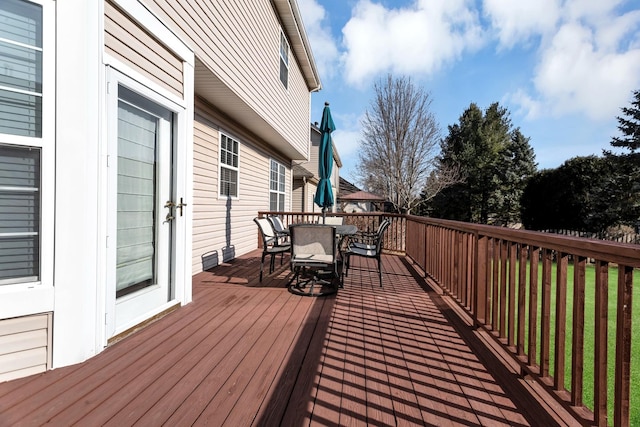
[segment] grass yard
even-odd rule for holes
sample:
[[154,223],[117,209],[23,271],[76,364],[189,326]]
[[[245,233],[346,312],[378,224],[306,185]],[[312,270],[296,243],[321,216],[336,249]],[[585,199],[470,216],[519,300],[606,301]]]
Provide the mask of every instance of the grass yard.
[[[595,286],[595,266],[587,265],[585,275],[585,326],[584,349],[584,404],[593,409],[594,375]],[[630,425],[640,425],[640,274],[636,269],[634,276],[632,316],[632,334],[630,394]],[[608,328],[608,352],[607,359],[608,381],[608,407],[609,425],[613,424],[614,377],[615,369],[615,339],[618,271],[616,267],[610,267],[608,279],[608,305],[609,309]],[[573,265],[571,260],[568,265],[567,280],[567,304],[566,345],[565,386],[569,390],[571,380],[572,326],[573,282]],[[554,345],[556,320],[555,316],[556,298],[556,264],[554,263],[552,269],[551,294],[551,303],[550,374],[554,376]],[[538,341],[540,337],[540,329],[539,322],[541,318],[540,308],[541,294],[541,286],[539,282],[538,297]],[[538,282],[542,277],[542,262],[539,266]],[[528,308],[528,288],[526,306]],[[538,342],[538,352],[541,347]],[[539,362],[539,353],[536,358]]]

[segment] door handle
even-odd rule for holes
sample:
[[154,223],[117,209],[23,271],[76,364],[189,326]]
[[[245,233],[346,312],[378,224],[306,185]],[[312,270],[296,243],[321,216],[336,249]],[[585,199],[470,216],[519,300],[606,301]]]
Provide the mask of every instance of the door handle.
[[180,203],[174,205],[176,208],[180,210],[180,216],[183,216],[183,208],[187,206],[186,202],[185,204],[184,202],[182,196],[180,199]]

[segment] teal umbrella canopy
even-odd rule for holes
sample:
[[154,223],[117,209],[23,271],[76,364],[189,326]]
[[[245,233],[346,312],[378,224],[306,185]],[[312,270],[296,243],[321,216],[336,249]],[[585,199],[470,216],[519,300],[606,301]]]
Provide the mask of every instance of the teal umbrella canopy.
[[319,130],[321,133],[321,141],[319,149],[319,176],[320,178],[315,196],[314,201],[322,210],[324,216],[326,208],[333,206],[334,201],[330,178],[332,170],[333,160],[333,147],[331,133],[336,129],[332,119],[328,101],[326,101]]

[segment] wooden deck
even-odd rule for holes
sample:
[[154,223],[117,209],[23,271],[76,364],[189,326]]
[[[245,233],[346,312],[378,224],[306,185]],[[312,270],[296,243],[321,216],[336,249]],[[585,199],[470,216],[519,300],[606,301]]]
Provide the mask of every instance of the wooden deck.
[[558,410],[529,396],[531,387],[494,353],[486,350],[481,334],[471,328],[457,309],[421,279],[404,257],[384,255],[384,288],[379,288],[375,267],[353,260],[354,266],[338,295],[313,299],[292,295],[284,288],[290,275],[286,263],[261,283],[257,282],[260,255],[257,251],[194,277],[194,302],[171,313],[113,345],[85,363],[0,384],[0,426],[41,425],[179,426],[193,425],[230,426],[375,425],[548,426],[569,424]]

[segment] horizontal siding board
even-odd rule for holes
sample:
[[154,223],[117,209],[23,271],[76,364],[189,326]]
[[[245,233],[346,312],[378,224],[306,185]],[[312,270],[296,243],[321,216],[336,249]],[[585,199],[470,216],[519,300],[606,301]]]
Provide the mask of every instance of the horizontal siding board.
[[6,354],[0,354],[0,364],[3,372],[9,372],[38,366],[43,366],[43,372],[46,368],[47,352],[46,346],[28,349],[23,351]]
[[178,58],[164,45],[140,27],[111,3],[106,0],[105,5],[105,49],[107,53],[113,56],[181,98],[184,96],[183,73],[182,61]]
[[35,330],[0,336],[0,356],[11,353],[15,353],[35,348],[46,347],[47,339],[47,333],[46,329],[38,329],[40,330]]
[[[160,64],[161,71],[174,79],[177,85],[182,86],[182,60],[166,49],[159,41],[142,29],[112,6],[107,2],[105,9],[105,31],[109,34],[126,44],[133,50],[144,57],[150,64]],[[144,35],[144,39],[138,38],[143,36],[136,35]]]
[[25,368],[15,370],[8,372],[0,372],[0,382],[6,381],[10,381],[16,379],[23,378],[32,375],[40,373],[46,371],[47,367],[46,365],[36,365]]
[[13,334],[41,329],[46,329],[48,324],[48,317],[45,313],[40,315],[29,316],[0,320],[0,336]]

